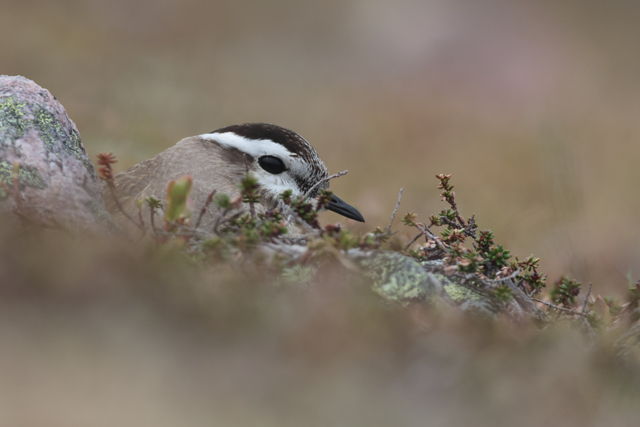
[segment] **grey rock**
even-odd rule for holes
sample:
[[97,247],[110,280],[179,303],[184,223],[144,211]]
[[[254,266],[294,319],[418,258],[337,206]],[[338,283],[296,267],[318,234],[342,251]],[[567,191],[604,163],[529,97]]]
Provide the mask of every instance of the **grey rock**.
[[[111,216],[106,212],[102,198],[102,188],[94,168],[81,142],[80,134],[62,106],[50,92],[28,79],[18,76],[0,76],[0,183],[0,212],[4,221],[35,224],[46,227],[95,232],[116,230]],[[13,191],[15,183],[18,187],[18,206],[15,199],[7,190]],[[18,165],[17,184],[14,179],[14,167]]]

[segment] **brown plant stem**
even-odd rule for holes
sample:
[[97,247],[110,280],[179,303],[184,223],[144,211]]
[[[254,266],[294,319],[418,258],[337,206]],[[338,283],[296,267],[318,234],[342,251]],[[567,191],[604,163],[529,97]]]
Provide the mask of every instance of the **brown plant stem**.
[[197,229],[198,229],[202,219],[206,212],[209,205],[210,205],[217,190],[214,189],[208,196],[201,210],[195,225],[196,230]]

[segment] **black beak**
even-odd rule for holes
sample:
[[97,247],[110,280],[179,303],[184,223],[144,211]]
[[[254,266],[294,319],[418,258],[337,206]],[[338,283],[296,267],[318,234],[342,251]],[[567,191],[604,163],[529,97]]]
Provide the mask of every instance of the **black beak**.
[[345,217],[364,223],[365,221],[362,215],[353,207],[345,202],[341,199],[335,195],[333,195],[328,204],[327,209]]

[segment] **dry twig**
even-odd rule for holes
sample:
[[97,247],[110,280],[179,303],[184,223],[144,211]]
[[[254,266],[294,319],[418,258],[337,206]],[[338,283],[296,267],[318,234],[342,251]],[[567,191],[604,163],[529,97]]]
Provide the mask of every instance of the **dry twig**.
[[415,226],[426,236],[424,237],[430,238],[435,241],[436,245],[442,250],[446,252],[447,252],[449,248],[443,243],[439,237],[434,234],[426,224],[422,223],[423,224],[419,223]]
[[577,315],[586,317],[588,315],[587,314],[574,310],[561,307],[555,305],[542,300],[541,300],[531,297],[531,300],[541,303],[547,306],[555,309],[559,311],[568,313],[573,315]]
[[347,170],[343,170],[345,171],[339,172],[328,177],[324,178],[319,181],[313,186],[305,193],[304,198],[306,199],[315,192],[319,186],[328,181],[332,179],[340,177],[346,175],[349,171]]
[[407,251],[418,239],[424,235],[421,231],[418,235],[417,235],[405,246],[404,251]]
[[519,267],[515,272],[508,276],[503,278],[492,279],[484,278],[481,279],[482,282],[491,283],[498,283],[512,279],[516,278],[522,270]]
[[391,228],[397,212],[399,208],[401,201],[403,191],[402,187],[399,192],[397,203],[396,203],[394,211],[392,213],[389,225],[386,228],[383,233],[384,234],[388,233],[389,232]]

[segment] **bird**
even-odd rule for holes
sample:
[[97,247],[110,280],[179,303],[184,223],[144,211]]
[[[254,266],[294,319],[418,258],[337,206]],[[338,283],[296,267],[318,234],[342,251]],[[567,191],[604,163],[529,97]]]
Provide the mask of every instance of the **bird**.
[[[321,189],[327,189],[329,185],[327,168],[309,142],[297,133],[277,125],[265,123],[244,123],[224,127],[208,133],[185,138],[166,150],[114,176],[115,192],[104,189],[105,207],[122,227],[132,229],[126,217],[139,218],[139,209],[145,210],[141,216],[149,219],[149,208],[144,204],[140,209],[139,201],[152,196],[164,201],[169,182],[189,174],[194,179],[190,196],[194,208],[200,209],[213,191],[226,194],[232,199],[240,194],[239,185],[248,173],[256,178],[261,201],[253,206],[256,212],[287,210],[279,195],[286,190],[291,190],[293,196],[301,196],[310,201],[314,201]],[[325,208],[350,219],[364,223],[364,219],[358,210],[334,194]],[[210,230],[223,213],[211,203],[201,221],[200,229]],[[246,204],[242,204],[240,211],[249,209]],[[287,224],[291,222],[291,216],[285,216]]]

